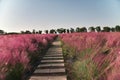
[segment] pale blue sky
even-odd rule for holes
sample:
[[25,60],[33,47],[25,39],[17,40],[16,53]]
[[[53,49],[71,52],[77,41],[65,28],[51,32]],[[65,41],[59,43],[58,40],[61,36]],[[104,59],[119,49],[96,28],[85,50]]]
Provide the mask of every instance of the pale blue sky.
[[64,28],[68,28],[73,27],[73,28],[77,27],[81,27],[85,26],[87,27],[100,25],[101,26],[111,26],[120,25],[120,0],[0,0],[0,29],[11,32],[12,31],[31,30],[32,32],[32,29],[41,30],[49,29],[54,28],[59,28],[63,27]]

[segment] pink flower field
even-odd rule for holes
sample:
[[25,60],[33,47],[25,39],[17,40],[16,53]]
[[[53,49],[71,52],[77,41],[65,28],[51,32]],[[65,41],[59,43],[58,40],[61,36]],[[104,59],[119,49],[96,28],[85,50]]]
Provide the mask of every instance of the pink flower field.
[[67,73],[69,78],[69,80],[119,80],[120,78],[120,33],[118,32],[100,32],[98,33],[94,32],[91,32],[87,33],[77,33],[65,34],[61,34],[60,36],[62,43],[63,52],[66,64]]
[[30,69],[32,64],[34,63],[41,54],[45,54],[42,52],[44,52],[54,39],[57,36],[54,34],[21,34],[19,35],[0,35],[0,80],[23,80],[24,75],[23,75],[25,71]]
[[[67,71],[68,80],[119,80],[120,78],[120,33],[118,32],[88,32],[86,33],[82,32],[80,33],[69,33],[59,34],[59,39],[61,40],[61,44],[64,58],[65,62],[66,71]],[[0,80],[24,80],[27,71],[31,71],[35,64],[45,53],[50,45],[54,40],[57,35],[55,34],[20,34],[16,35],[0,35]]]

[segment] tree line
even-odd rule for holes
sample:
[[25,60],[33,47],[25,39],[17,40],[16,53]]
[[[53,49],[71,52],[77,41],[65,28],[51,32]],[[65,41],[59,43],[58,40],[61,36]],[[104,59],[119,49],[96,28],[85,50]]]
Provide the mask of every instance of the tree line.
[[25,30],[27,31],[21,31],[20,33],[14,32],[12,32],[8,33],[3,30],[0,30],[0,34],[39,34],[46,33],[46,34],[50,33],[55,34],[59,33],[59,34],[63,33],[67,33],[80,32],[120,32],[120,25],[116,25],[115,27],[107,27],[109,26],[103,27],[103,28],[102,30],[100,26],[94,27],[93,26],[88,28],[84,27],[71,28],[69,29],[62,28],[47,30],[43,31],[41,30],[36,31],[34,28],[33,31]]

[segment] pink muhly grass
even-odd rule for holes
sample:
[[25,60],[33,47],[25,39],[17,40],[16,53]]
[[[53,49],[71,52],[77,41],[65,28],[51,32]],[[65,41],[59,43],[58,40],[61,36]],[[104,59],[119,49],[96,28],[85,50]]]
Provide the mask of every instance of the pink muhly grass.
[[[24,69],[28,68],[28,66],[30,61],[29,54],[34,53],[35,56],[36,55],[38,54],[35,54],[35,51],[39,49],[40,47],[41,49],[47,47],[49,43],[53,41],[53,38],[57,35],[47,34],[49,35],[34,34],[36,35],[31,34],[27,34],[25,35],[8,35],[0,36],[0,80],[4,80],[6,75],[8,71],[15,67],[17,64],[21,64],[24,68]],[[34,42],[33,40],[34,38]]]
[[108,79],[109,80],[119,80],[120,78],[120,52],[119,50],[117,55],[116,53],[116,59],[110,64],[114,64],[110,67],[112,68],[111,72],[107,75]]
[[[65,34],[61,34],[60,37],[63,43],[64,44],[70,47],[71,47],[75,48],[78,53],[80,53],[80,52],[89,48],[93,49],[92,50],[92,52],[90,56],[86,58],[86,54],[85,56],[82,56],[86,59],[90,57],[95,63],[97,65],[99,72],[100,70],[99,75],[100,73],[99,77],[103,76],[103,75],[108,78],[107,79],[108,80],[119,80],[120,76],[119,78],[120,74],[119,75],[120,71],[120,68],[119,70],[120,65],[120,61],[119,52],[116,51],[119,51],[120,47],[119,48],[120,44],[120,33],[96,33],[92,32],[94,33],[77,33]],[[76,55],[79,55],[75,53],[77,52],[72,52]],[[102,80],[106,80],[106,77],[105,79]],[[102,79],[101,77],[100,79]],[[105,74],[107,75],[104,75]]]

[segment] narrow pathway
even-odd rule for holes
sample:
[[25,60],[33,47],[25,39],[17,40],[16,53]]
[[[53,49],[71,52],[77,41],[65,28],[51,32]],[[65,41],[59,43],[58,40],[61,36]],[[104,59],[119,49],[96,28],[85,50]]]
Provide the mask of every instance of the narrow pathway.
[[48,52],[46,54],[41,61],[41,62],[38,66],[36,70],[35,70],[33,74],[30,78],[29,80],[67,80],[65,71],[64,62],[63,56],[62,53],[62,49],[60,45],[60,41],[54,41],[51,47],[52,48],[49,48]]

